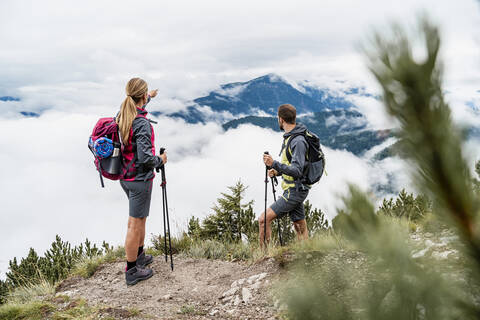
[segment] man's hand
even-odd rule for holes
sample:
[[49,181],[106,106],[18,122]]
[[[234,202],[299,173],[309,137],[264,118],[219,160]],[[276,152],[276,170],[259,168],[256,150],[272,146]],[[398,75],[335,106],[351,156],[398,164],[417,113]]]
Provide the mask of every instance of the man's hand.
[[151,98],[153,98],[157,95],[158,91],[158,89],[157,89],[150,91],[149,94]]
[[163,165],[165,165],[167,162],[167,153],[165,150],[164,153],[159,155],[159,156],[162,160]]
[[278,175],[278,173],[275,169],[272,169],[268,170],[268,175],[271,179],[272,178]]
[[263,156],[263,160],[266,166],[271,167],[273,164],[273,159],[271,155],[265,154]]

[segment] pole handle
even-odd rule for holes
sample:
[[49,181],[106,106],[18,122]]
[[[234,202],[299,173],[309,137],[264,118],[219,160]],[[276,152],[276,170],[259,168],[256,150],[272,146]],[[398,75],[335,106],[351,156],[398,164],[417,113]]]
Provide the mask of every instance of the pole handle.
[[[165,148],[163,146],[161,149],[160,147],[160,151],[159,154],[161,155],[165,152]],[[156,169],[157,174],[160,170],[160,168],[156,168]]]

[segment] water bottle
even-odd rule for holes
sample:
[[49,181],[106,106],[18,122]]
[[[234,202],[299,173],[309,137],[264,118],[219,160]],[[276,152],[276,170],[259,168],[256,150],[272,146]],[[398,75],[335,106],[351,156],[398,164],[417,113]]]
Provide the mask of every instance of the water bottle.
[[121,173],[122,160],[121,149],[121,144],[117,142],[113,142],[113,147],[114,147],[112,155],[109,157],[101,160],[102,169],[106,172],[113,175],[116,175]]

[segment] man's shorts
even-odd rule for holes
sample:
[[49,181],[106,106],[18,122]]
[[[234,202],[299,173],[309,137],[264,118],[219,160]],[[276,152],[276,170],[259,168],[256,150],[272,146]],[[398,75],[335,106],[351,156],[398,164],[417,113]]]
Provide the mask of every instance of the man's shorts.
[[295,188],[290,188],[285,190],[283,195],[277,199],[277,201],[272,204],[270,208],[274,211],[277,216],[277,218],[281,218],[287,214],[289,214],[291,221],[295,222],[301,220],[305,219],[304,207],[303,203],[308,195],[309,189],[303,190],[298,190]]
[[150,206],[152,191],[153,184],[153,180],[147,181],[125,181],[121,180],[120,183],[121,186],[125,192],[129,200],[129,216],[136,218],[143,218],[149,215]]

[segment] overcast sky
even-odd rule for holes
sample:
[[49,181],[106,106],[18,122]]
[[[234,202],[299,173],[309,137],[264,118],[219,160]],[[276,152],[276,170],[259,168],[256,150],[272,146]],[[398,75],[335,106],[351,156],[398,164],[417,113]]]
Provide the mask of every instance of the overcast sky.
[[[184,108],[187,102],[219,87],[223,83],[247,80],[273,72],[293,82],[307,80],[333,90],[360,85],[375,93],[378,89],[365,67],[365,59],[357,48],[366,42],[373,30],[384,30],[394,20],[413,29],[418,16],[425,11],[440,27],[443,41],[442,56],[445,63],[445,83],[455,119],[461,122],[479,125],[476,108],[467,107],[466,102],[478,106],[480,102],[479,53],[480,7],[474,0],[448,1],[431,0],[375,1],[139,1],[128,5],[115,1],[0,1],[0,94],[21,97],[21,102],[0,102],[0,165],[2,176],[0,183],[1,204],[0,227],[0,272],[5,271],[5,262],[16,256],[23,256],[31,245],[42,254],[57,233],[77,245],[83,238],[121,244],[126,230],[127,201],[117,183],[107,183],[106,189],[101,189],[85,143],[97,117],[114,113],[125,96],[125,84],[131,77],[139,76],[148,81],[150,88],[159,88],[159,95],[148,108],[170,111]],[[164,145],[171,151],[168,175],[171,213],[179,231],[192,213],[202,217],[208,214],[218,194],[241,178],[250,187],[246,197],[256,200],[255,208],[258,213],[263,206],[263,168],[260,154],[267,149],[276,154],[281,140],[281,134],[250,126],[224,133],[218,124],[190,125],[162,117],[156,128],[157,146]],[[337,195],[345,190],[346,181],[353,181],[367,190],[370,184],[388,179],[390,172],[404,172],[402,162],[395,158],[375,165],[344,151],[328,151],[329,159],[328,175],[310,196],[314,206],[321,208],[332,218],[339,203]],[[357,97],[355,102],[376,127],[385,127],[389,120],[385,118],[380,104],[372,99]],[[161,192],[156,187],[148,232],[160,232]],[[18,110],[34,111],[49,110],[39,119],[20,119]],[[406,175],[400,175],[393,183],[399,186],[409,184]],[[469,156],[475,158],[475,143],[470,143]]]

